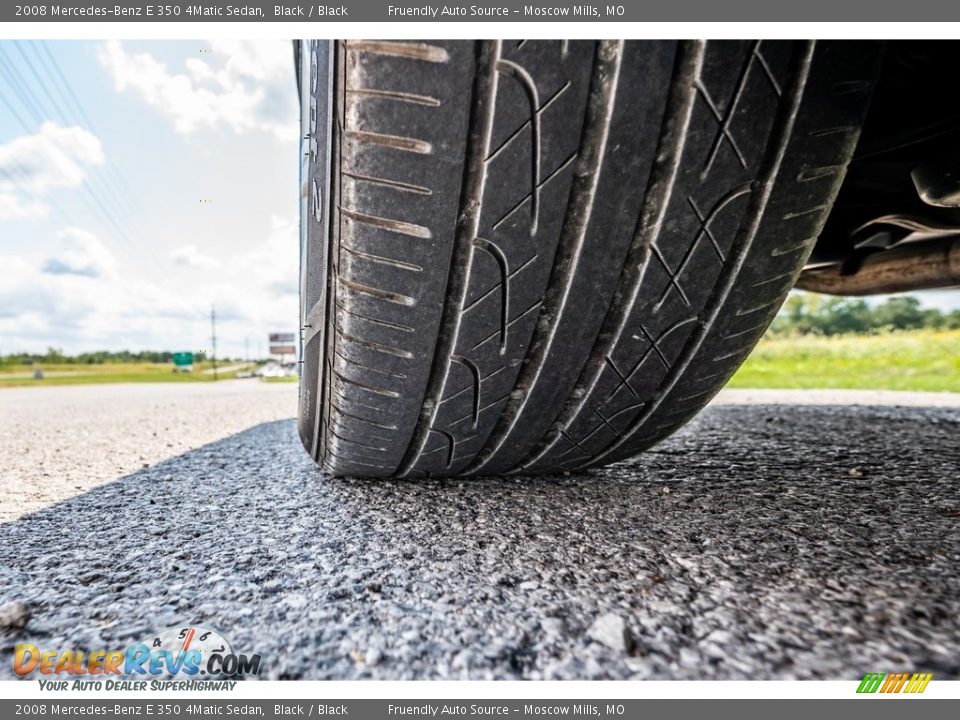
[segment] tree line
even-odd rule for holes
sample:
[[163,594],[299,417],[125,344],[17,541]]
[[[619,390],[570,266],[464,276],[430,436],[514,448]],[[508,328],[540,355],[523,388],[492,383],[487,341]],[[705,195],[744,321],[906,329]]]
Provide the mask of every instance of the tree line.
[[960,310],[945,312],[935,309],[923,308],[919,300],[912,296],[896,296],[878,304],[872,305],[860,298],[835,297],[810,293],[796,292],[789,297],[771,326],[770,332],[776,334],[826,335],[855,334],[866,334],[892,330],[941,329],[960,329]]
[[[151,351],[147,350],[136,352],[125,350],[112,352],[104,350],[69,355],[57,348],[49,347],[46,353],[15,353],[0,357],[0,364],[9,365],[58,364],[84,364],[91,365],[109,363],[172,363],[173,351]],[[206,359],[204,351],[194,351],[194,363],[202,362]]]

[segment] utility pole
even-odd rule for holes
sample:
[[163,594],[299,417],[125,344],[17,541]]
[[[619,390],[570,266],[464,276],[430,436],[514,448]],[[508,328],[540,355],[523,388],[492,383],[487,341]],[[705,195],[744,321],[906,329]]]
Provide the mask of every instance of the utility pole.
[[211,309],[211,320],[212,356],[213,376],[215,382],[218,378],[216,359],[216,345],[217,341],[216,330],[216,323],[215,308],[212,304]]
[[250,361],[249,348],[249,338],[245,336],[245,361],[248,362]]

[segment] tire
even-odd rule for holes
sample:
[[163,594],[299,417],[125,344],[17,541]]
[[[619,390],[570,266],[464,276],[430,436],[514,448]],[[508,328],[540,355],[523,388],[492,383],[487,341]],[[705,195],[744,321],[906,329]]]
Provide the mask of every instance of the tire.
[[573,471],[628,458],[668,436],[695,415],[726,382],[762,335],[794,283],[826,219],[856,143],[880,59],[880,44],[843,42],[368,42],[350,41],[304,45],[302,60],[305,137],[302,252],[303,363],[299,429],[304,445],[324,470],[338,476],[415,477]]

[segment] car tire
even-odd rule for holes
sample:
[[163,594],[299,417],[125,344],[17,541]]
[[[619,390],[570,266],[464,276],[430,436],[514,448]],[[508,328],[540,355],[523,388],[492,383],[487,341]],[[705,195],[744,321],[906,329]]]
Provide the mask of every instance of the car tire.
[[880,43],[823,42],[505,41],[473,42],[305,41],[299,54],[304,132],[301,251],[302,359],[299,429],[305,447],[325,471],[339,476],[420,477],[573,471],[627,458],[664,439],[694,416],[729,379],[764,332],[792,287],[827,217],[859,135],[882,51]]

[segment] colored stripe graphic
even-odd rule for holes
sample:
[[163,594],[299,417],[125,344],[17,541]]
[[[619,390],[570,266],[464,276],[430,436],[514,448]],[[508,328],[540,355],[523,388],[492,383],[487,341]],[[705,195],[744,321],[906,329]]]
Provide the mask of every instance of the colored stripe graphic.
[[884,677],[884,673],[866,673],[857,690],[857,693],[875,693],[878,689]]
[[884,694],[907,693],[916,694],[923,693],[932,678],[932,673],[913,673],[903,672],[901,673],[869,673],[865,674],[856,692],[868,694],[879,692]]
[[927,685],[932,678],[932,673],[914,673],[910,682],[904,692],[911,693],[923,693]]

